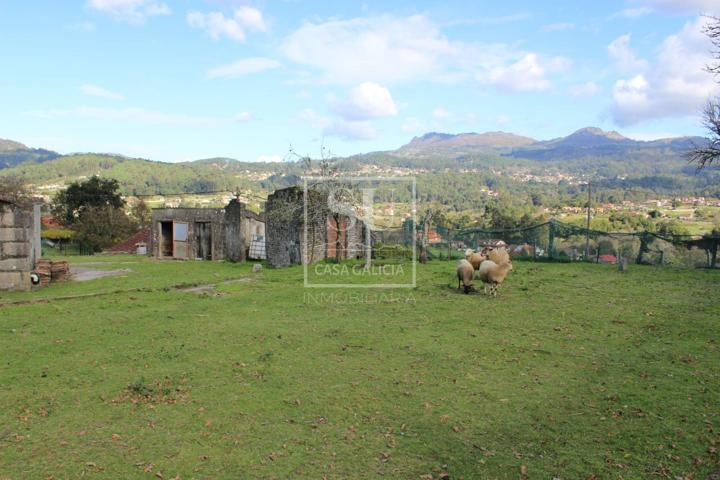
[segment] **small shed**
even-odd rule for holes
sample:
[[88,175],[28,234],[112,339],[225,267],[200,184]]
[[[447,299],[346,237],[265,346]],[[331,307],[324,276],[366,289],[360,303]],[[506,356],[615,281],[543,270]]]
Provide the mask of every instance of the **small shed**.
[[29,290],[31,285],[30,274],[41,254],[40,232],[41,228],[41,206],[37,204],[20,204],[10,199],[0,197],[0,290]]
[[245,238],[248,230],[253,225],[247,221],[247,228],[243,227],[244,221],[248,216],[245,204],[234,198],[225,208],[166,208],[152,209],[152,227],[151,250],[156,259],[184,259],[245,261],[250,240]]

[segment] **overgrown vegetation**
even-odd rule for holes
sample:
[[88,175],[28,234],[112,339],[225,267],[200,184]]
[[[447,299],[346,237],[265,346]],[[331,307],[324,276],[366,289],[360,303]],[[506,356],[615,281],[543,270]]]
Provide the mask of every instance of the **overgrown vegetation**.
[[125,203],[119,192],[119,183],[113,179],[104,179],[94,175],[90,179],[80,182],[75,182],[55,196],[52,207],[54,216],[60,223],[73,231],[76,240],[98,251],[125,239],[132,233],[137,230],[137,225],[126,213],[124,209]]

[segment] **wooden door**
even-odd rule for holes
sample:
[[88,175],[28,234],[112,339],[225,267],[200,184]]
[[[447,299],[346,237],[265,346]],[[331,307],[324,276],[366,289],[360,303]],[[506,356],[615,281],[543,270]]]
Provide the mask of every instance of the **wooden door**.
[[203,260],[212,260],[212,241],[211,224],[208,222],[195,222],[196,258]]

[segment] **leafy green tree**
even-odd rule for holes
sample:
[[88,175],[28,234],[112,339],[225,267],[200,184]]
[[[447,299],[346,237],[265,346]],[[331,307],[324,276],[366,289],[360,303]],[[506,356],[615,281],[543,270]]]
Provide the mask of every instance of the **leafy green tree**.
[[671,221],[658,222],[656,226],[656,233],[669,236],[676,235],[685,235],[689,234],[689,230],[680,222],[676,220],[669,220]]
[[80,220],[85,210],[91,207],[102,207],[107,206],[116,209],[121,209],[126,205],[119,192],[119,183],[114,179],[106,179],[94,176],[85,181],[73,183],[65,190],[58,193],[54,198],[53,213],[56,219],[61,223],[67,226],[73,226]]
[[143,229],[150,225],[152,217],[152,211],[144,200],[140,199],[135,203],[131,207],[130,212],[133,219],[137,224],[139,229]]
[[94,176],[86,181],[73,183],[64,191],[59,192],[54,198],[53,213],[59,222],[73,230],[78,241],[98,251],[126,238],[136,230],[137,225],[124,211],[125,202],[120,195],[118,182],[114,179],[106,179]]
[[91,206],[84,208],[79,219],[72,228],[75,233],[75,238],[82,243],[91,247],[96,251],[100,251],[125,239],[137,230],[137,225],[126,214],[122,208],[116,208],[109,205]]

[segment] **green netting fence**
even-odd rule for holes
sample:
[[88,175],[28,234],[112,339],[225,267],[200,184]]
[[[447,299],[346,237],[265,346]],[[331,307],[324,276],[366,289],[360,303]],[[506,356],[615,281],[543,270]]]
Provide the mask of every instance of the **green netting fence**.
[[[554,219],[547,222],[519,228],[498,230],[478,228],[468,228],[455,230],[439,227],[430,228],[427,237],[428,257],[432,259],[448,259],[463,258],[467,248],[479,251],[486,247],[503,247],[509,250],[513,258],[540,261],[580,261],[615,264],[621,262],[654,265],[670,265],[688,267],[718,268],[718,250],[720,246],[720,234],[692,235],[665,235],[648,231],[624,232],[607,232],[589,229],[566,223]],[[416,235],[417,246],[422,243],[417,239],[423,236],[422,228],[407,221],[402,231],[395,231],[388,235],[377,235],[384,239],[386,244],[401,242],[407,249],[412,245],[412,235]]]

